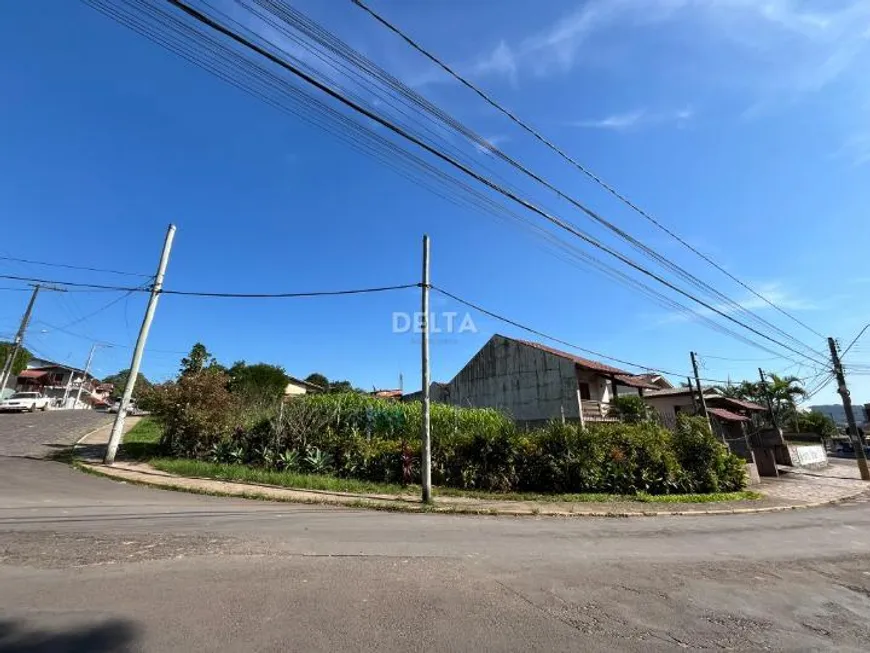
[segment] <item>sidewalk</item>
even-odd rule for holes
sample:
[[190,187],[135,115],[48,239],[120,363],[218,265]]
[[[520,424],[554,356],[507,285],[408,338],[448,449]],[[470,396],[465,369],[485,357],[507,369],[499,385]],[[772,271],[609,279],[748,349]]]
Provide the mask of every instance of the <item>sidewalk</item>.
[[119,460],[112,466],[102,465],[101,458],[110,428],[102,428],[86,436],[76,447],[76,456],[85,470],[123,481],[174,490],[268,500],[331,505],[386,510],[517,516],[553,516],[566,517],[589,516],[642,516],[740,514],[767,512],[814,507],[849,500],[870,491],[870,484],[865,484],[838,461],[827,469],[815,472],[799,471],[783,475],[778,479],[765,479],[761,485],[751,488],[765,495],[762,499],[719,503],[645,503],[627,500],[622,501],[577,503],[530,501],[496,501],[457,497],[435,497],[434,506],[425,506],[417,495],[356,494],[308,490],[297,490],[272,486],[199,478],[178,477],[156,469],[145,463]]

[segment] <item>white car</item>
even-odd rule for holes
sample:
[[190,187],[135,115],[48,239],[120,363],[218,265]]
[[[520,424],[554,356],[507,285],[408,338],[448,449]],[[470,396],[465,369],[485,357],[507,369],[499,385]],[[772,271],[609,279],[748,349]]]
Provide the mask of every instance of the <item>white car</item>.
[[27,411],[34,412],[37,410],[47,411],[51,402],[50,398],[46,397],[39,392],[17,392],[10,397],[0,402],[0,411],[7,412],[20,412]]
[[[126,414],[134,416],[139,415],[143,412],[137,407],[135,400],[131,400],[127,407]],[[117,399],[107,410],[107,412],[112,413],[118,413],[120,410],[121,401]]]

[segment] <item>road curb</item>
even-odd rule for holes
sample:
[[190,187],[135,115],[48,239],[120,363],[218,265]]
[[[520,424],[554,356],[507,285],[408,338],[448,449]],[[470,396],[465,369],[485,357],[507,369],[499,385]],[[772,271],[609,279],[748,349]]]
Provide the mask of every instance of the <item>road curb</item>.
[[[525,517],[622,517],[709,516],[758,514],[823,507],[846,502],[868,493],[865,489],[837,499],[801,504],[721,509],[684,510],[671,511],[655,510],[593,510],[555,511],[499,508],[447,505],[426,506],[422,504],[386,499],[375,499],[361,495],[325,493],[241,482],[178,476],[167,474],[152,478],[145,477],[145,472],[116,468],[85,461],[77,461],[75,465],[84,471],[115,480],[161,489],[219,496],[295,503],[327,505],[350,508],[363,508],[399,512]],[[181,485],[176,481],[208,482],[211,488]],[[240,486],[245,489],[236,489],[231,486]]]
[[111,427],[111,424],[98,427],[90,431],[83,435],[74,442],[71,446],[73,450],[77,447],[86,439],[103,429]]

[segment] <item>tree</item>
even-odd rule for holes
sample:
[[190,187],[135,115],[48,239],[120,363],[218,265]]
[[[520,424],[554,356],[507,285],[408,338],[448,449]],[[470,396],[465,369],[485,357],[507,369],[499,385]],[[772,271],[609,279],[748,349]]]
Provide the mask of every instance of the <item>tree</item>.
[[638,424],[651,421],[653,419],[654,411],[641,397],[634,395],[626,395],[622,396],[617,396],[611,403],[609,415],[615,417],[628,424]]
[[[120,397],[123,393],[127,383],[130,373],[130,369],[126,369],[104,378],[101,383],[113,384],[113,397]],[[145,394],[153,388],[153,384],[147,379],[143,373],[139,372],[132,396],[135,398]]]
[[193,346],[189,354],[181,360],[180,376],[186,376],[201,372],[203,369],[217,365],[215,357],[210,354],[203,343],[197,342]]
[[739,383],[726,386],[719,388],[726,397],[759,403],[764,401],[763,395],[759,382],[743,381]]
[[832,438],[838,435],[838,430],[836,425],[830,417],[824,414],[814,411],[798,414],[798,427],[800,433],[814,433],[826,438]]
[[325,375],[318,373],[313,373],[306,377],[305,381],[314,385],[321,387],[324,391],[328,390],[329,386],[329,381]]
[[328,380],[326,376],[320,373],[313,373],[306,377],[306,381],[322,388],[325,392],[332,393],[348,393],[352,392],[361,393],[366,392],[359,388],[354,387],[348,380]]
[[229,370],[229,388],[233,393],[252,397],[257,396],[275,399],[283,396],[290,379],[282,367],[263,363],[248,365],[243,361],[237,361]]
[[[12,366],[11,375],[12,379],[26,369],[27,364],[32,357],[31,353],[25,347],[20,347]],[[0,370],[4,367],[7,359],[14,347],[14,343],[8,342],[0,342]]]
[[799,428],[796,420],[797,412],[797,402],[808,394],[797,377],[793,376],[782,377],[772,372],[769,376],[768,391],[774,406],[774,410],[781,425],[786,418],[791,417],[795,419],[795,427]]

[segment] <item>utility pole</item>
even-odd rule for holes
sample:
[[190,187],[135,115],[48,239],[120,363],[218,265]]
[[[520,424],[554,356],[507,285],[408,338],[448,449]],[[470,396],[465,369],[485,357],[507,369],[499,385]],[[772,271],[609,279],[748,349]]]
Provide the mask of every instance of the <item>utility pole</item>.
[[760,379],[762,393],[764,394],[769,411],[770,412],[771,422],[775,429],[779,430],[779,427],[777,419],[773,406],[772,398],[768,389],[766,378],[762,369],[758,368]]
[[87,378],[96,348],[100,346],[105,346],[95,342],[92,346],[87,359],[86,365],[84,369],[84,375],[78,389],[76,396],[76,400],[74,404],[74,408],[77,407],[80,400],[83,385]]
[[175,224],[170,224],[167,231],[154,283],[132,357],[130,372],[111,433],[104,459],[104,463],[109,465],[113,464],[122,435],[126,412],[129,405],[138,375],[145,346],[156,309],[163,282],[176,229]]
[[422,356],[422,437],[421,467],[422,501],[427,504],[432,502],[431,489],[431,436],[430,413],[430,367],[429,344],[429,299],[430,277],[430,244],[428,235],[424,235],[423,240],[422,302],[422,314],[421,318],[422,344],[421,352]]
[[698,409],[698,405],[695,396],[693,391],[692,393],[693,383],[692,378],[687,376],[687,381],[688,387],[690,391],[690,395],[692,399],[693,409],[696,413]]
[[712,427],[710,423],[706,402],[700,380],[697,360],[697,356],[695,352],[690,352],[691,360],[697,389],[699,396],[699,400],[703,417],[707,420],[708,426],[712,434]]
[[838,392],[841,397],[848,424],[849,435],[856,453],[857,462],[862,480],[870,482],[870,470],[867,463],[863,440],[859,435],[853,411],[850,394],[846,382],[836,343],[833,338],[829,337],[828,342],[835,374],[838,385]]
[[14,339],[12,348],[7,356],[0,374],[0,394],[5,389],[13,368],[14,362],[20,350],[31,316],[37,295],[41,289],[51,290],[61,292],[67,292],[63,289],[35,284],[29,301]]
[[66,384],[63,397],[61,403],[61,408],[66,408],[66,405],[71,388],[72,383],[74,374],[72,369],[70,369],[70,375]]

